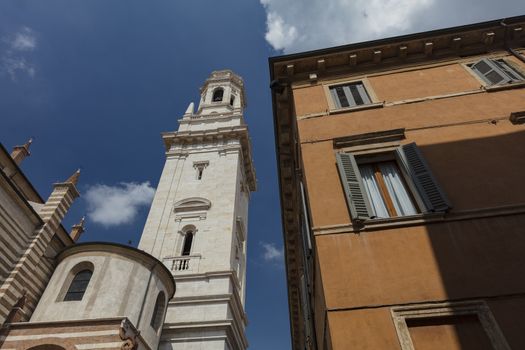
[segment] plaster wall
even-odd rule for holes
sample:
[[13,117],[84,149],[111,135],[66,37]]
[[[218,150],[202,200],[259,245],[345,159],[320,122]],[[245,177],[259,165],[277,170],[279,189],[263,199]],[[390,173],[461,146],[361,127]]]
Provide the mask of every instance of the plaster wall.
[[[329,328],[333,333],[333,349],[401,349],[400,344],[392,318],[389,307],[377,307],[379,308],[365,309],[332,311],[328,312]],[[474,348],[479,349],[493,349],[487,342],[486,334],[478,323],[474,330],[461,327],[453,327],[449,326],[444,329],[422,329],[417,332],[411,331],[411,337],[416,346],[418,338],[429,337],[427,344],[421,344],[415,349],[465,349],[468,344],[472,346],[472,342],[478,341]],[[522,349],[525,343],[522,334],[522,329],[516,320],[520,319],[525,307],[525,299],[521,297],[506,298],[488,301],[489,307],[507,342],[511,349]]]
[[[525,262],[523,255],[525,244],[523,237],[525,192],[520,189],[525,164],[525,126],[512,124],[509,120],[510,113],[525,110],[525,90],[521,87],[496,91],[484,90],[482,83],[463,66],[469,59],[458,62],[424,66],[414,69],[375,73],[365,76],[354,73],[310,85],[302,84],[293,85],[293,98],[303,170],[315,239],[316,273],[314,303],[318,347],[327,346],[334,349],[401,349],[390,311],[390,306],[440,301],[481,299],[486,300],[512,349],[523,347],[524,338],[514,324],[520,323],[525,284],[520,276]],[[453,207],[444,221],[427,222],[422,221],[408,225],[394,224],[354,233],[336,163],[334,138],[405,128],[405,138],[399,144],[416,143]],[[369,109],[331,111],[327,84],[366,79],[378,101],[385,101],[384,105]],[[525,65],[513,57],[505,57],[524,72]],[[423,337],[437,335],[429,327],[429,333],[418,333]],[[460,220],[447,220],[460,213],[466,215]],[[445,337],[451,329],[439,328]],[[510,210],[504,217],[498,210]]]
[[[67,257],[59,263],[32,317],[30,322],[43,322],[107,318],[120,316],[128,318],[141,333],[147,343],[154,348],[158,343],[160,331],[156,332],[150,324],[157,296],[162,290],[168,298],[168,292],[159,277],[137,259],[128,258],[121,255],[104,252],[87,252],[73,255]],[[78,301],[62,301],[69,286],[71,279],[71,270],[80,263],[91,262],[94,266],[94,272],[82,300]]]
[[431,300],[461,299],[525,293],[525,281],[515,277],[520,274],[525,263],[525,258],[522,253],[525,248],[525,241],[522,237],[522,228],[525,223],[525,215],[507,217],[500,217],[432,224],[425,226],[404,227],[358,234],[340,234],[315,236],[327,308],[356,308],[374,305],[416,303]]
[[[522,171],[525,167],[525,127],[521,125],[513,125],[509,120],[499,120],[495,125],[488,120],[481,123],[410,130],[405,132],[407,139],[401,143],[416,142],[437,180],[450,200],[455,211],[506,206],[516,204],[525,203],[525,192],[514,190],[520,182]],[[336,165],[335,151],[332,140],[302,144],[302,157],[309,194],[312,217],[314,227],[319,227],[340,224],[350,224],[350,219]],[[509,102],[505,108],[508,112],[506,119],[511,111],[525,110],[525,100],[517,95],[515,100]],[[386,125],[378,130],[388,130],[397,126]],[[356,130],[348,132],[347,136],[362,133]],[[459,100],[456,108],[461,108],[462,104]],[[484,116],[489,119],[489,115]]]

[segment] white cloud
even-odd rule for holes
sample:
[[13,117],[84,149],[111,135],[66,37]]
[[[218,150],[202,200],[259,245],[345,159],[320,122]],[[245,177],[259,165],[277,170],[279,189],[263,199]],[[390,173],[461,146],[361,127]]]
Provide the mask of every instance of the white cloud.
[[88,216],[93,222],[98,223],[107,227],[130,223],[134,220],[141,206],[146,206],[150,204],[155,193],[155,189],[151,187],[149,182],[137,183],[131,183],[123,182],[115,186],[109,186],[100,184],[92,186],[86,191],[85,197],[88,207]]
[[297,38],[297,30],[294,26],[290,26],[285,23],[282,18],[278,14],[274,12],[270,12],[267,16],[267,23],[268,29],[265,38],[276,49],[283,49],[293,44],[293,43]]
[[1,42],[0,51],[4,53],[0,57],[0,73],[7,73],[13,81],[16,81],[19,74],[24,74],[30,77],[34,77],[36,71],[35,66],[29,59],[29,54],[37,48],[37,41],[36,36],[33,30],[27,27],[23,27],[20,31],[14,33],[3,37]]
[[21,31],[17,32],[13,37],[11,41],[11,45],[12,49],[16,50],[25,51],[30,51],[36,49],[36,38],[32,30],[28,27],[24,27]]
[[267,262],[280,262],[283,260],[284,256],[284,252],[283,247],[279,248],[273,243],[268,243],[262,242],[260,243],[263,249],[263,259]]
[[16,81],[18,71],[19,72],[23,72],[32,78],[35,73],[35,69],[33,65],[27,62],[24,57],[11,57],[7,56],[2,58],[2,62],[3,68],[9,75],[13,81]]
[[266,11],[267,30],[265,36],[268,43],[276,50],[282,50],[286,53],[323,48],[328,47],[428,30],[460,25],[520,14],[525,12],[525,0],[504,0],[500,1],[482,0],[351,0],[260,0]]

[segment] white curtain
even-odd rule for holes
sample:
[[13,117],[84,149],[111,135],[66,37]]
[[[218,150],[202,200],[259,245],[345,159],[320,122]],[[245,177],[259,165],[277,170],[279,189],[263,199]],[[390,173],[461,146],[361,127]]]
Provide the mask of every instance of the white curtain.
[[379,168],[381,172],[391,198],[398,216],[412,215],[417,214],[417,211],[406,188],[398,168],[394,162],[383,162],[378,164]]
[[386,218],[390,217],[384,202],[381,196],[381,194],[374,176],[374,171],[372,165],[360,165],[359,168],[367,195],[373,211],[372,217],[382,218]]

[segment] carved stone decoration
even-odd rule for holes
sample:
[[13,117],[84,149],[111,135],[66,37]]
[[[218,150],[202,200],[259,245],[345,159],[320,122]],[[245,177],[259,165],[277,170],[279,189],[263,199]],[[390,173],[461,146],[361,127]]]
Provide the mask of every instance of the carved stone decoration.
[[137,349],[138,344],[137,339],[139,332],[135,329],[127,318],[126,318],[121,321],[119,331],[119,335],[123,342],[121,346],[121,350],[133,350]]
[[208,210],[211,206],[211,202],[207,199],[199,197],[190,197],[192,198],[187,198],[179,201],[174,204],[174,212],[179,213],[177,212],[199,211],[204,210]]

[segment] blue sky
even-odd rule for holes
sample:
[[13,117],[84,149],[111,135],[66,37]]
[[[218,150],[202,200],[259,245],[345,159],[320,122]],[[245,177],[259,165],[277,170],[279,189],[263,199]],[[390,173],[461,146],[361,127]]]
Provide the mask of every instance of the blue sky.
[[[87,230],[82,240],[105,240],[136,245],[146,218],[150,198],[159,178],[164,161],[160,132],[174,130],[189,102],[198,100],[198,89],[212,70],[230,68],[244,78],[248,103],[245,114],[251,133],[259,191],[252,196],[249,228],[247,310],[249,320],[248,337],[252,349],[290,349],[288,310],[282,254],[282,240],[267,57],[274,55],[480,21],[525,13],[525,1],[453,0],[331,0],[256,0],[192,1],[159,0],[153,1],[123,0],[1,0],[0,6],[0,140],[7,149],[33,136],[32,156],[21,167],[46,199],[54,182],[65,180],[78,166],[83,168],[79,187],[84,197],[78,199],[63,223],[68,228],[87,212]],[[108,196],[122,207],[121,217],[96,216],[97,193]]]
[[[178,121],[191,101],[198,102],[199,88],[212,70],[230,68],[245,79],[248,107],[245,114],[251,133],[259,191],[252,196],[249,226],[247,308],[249,321],[248,338],[252,349],[289,349],[289,323],[284,271],[280,251],[282,244],[271,107],[268,83],[267,57],[276,53],[265,41],[265,12],[258,3],[247,1],[147,1],[98,1],[4,1],[0,2],[0,53],[4,65],[0,77],[0,113],[2,121],[0,139],[6,148],[23,143],[30,136],[36,138],[31,148],[32,155],[21,166],[45,199],[51,193],[52,183],[66,179],[77,167],[83,167],[79,187],[82,194],[65,219],[65,227],[69,227],[88,211],[86,197],[90,187],[99,184],[115,186],[122,182],[143,184],[147,180],[155,188],[164,162],[164,150],[160,135],[162,131],[176,130]],[[93,222],[89,215],[86,220],[87,229],[82,240],[101,240],[137,244],[147,215],[148,205],[137,205],[138,211],[128,223],[107,226]],[[16,62],[7,67],[6,55]]]

